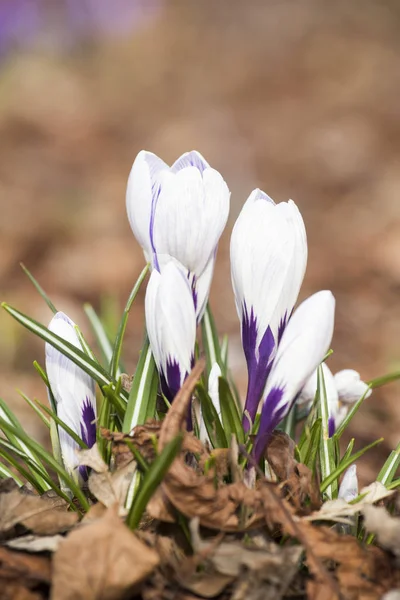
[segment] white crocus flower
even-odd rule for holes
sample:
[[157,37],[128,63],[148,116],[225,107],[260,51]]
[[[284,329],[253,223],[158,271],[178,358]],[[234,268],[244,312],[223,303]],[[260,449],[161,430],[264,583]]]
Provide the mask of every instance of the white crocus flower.
[[196,333],[196,318],[190,285],[181,268],[173,261],[164,266],[160,274],[156,269],[152,271],[146,292],[145,303],[145,310],[147,331],[151,348],[161,379],[163,391],[170,402],[174,398],[191,369],[193,364]]
[[339,488],[338,497],[348,502],[354,500],[358,495],[358,488],[357,467],[353,464],[346,470]]
[[350,369],[344,369],[334,375],[335,384],[339,395],[339,397],[342,402],[351,404],[357,402],[363,395],[367,398],[371,395],[372,391],[365,382],[361,381],[360,375],[357,371]]
[[[228,218],[230,193],[226,184],[219,172],[212,168],[198,152],[194,151],[183,154],[171,167],[154,154],[146,151],[141,151],[133,164],[128,181],[126,199],[129,222],[136,238],[144,250],[145,256],[155,269],[161,270],[161,263],[165,264],[171,258],[180,262],[186,271],[193,293],[198,322],[201,318],[208,296],[217,245]],[[198,281],[207,272],[201,284]]]
[[[86,443],[89,448],[93,446],[96,441],[96,408],[95,385],[94,380],[73,362],[47,342],[45,346],[46,362],[46,369],[51,391],[55,400],[58,417],[67,425]],[[63,428],[59,426],[58,430],[62,457],[66,470],[81,483],[87,478],[86,467],[81,467],[76,471],[78,464],[77,450],[80,449],[78,445]],[[62,312],[57,312],[49,324],[49,330],[81,350],[83,349],[76,331],[74,322]]]
[[[208,393],[210,397],[214,407],[220,419],[221,417],[221,411],[219,395],[219,379],[222,375],[221,370],[218,364],[214,363],[212,367],[209,375],[208,384]],[[204,442],[209,440],[207,431],[202,413],[201,406],[200,407],[200,415],[199,422],[200,424],[199,428],[200,432],[199,438]]]
[[[300,212],[293,201],[277,204],[261,190],[257,189],[251,193],[236,222],[232,233],[230,250],[231,258],[231,273],[237,311],[241,322],[242,341],[248,369],[248,384],[245,410],[253,422],[268,374],[280,340],[293,310],[305,272],[307,260],[307,244],[305,228]],[[243,424],[247,430],[251,424],[246,418]]]
[[[371,390],[368,390],[368,385],[361,380],[358,372],[348,369],[340,371],[334,375],[325,363],[321,365],[327,400],[329,416],[329,436],[333,435],[348,413],[349,405],[359,400],[365,393],[368,398],[371,394]],[[305,403],[310,404],[313,402],[317,392],[318,376],[318,367],[306,383],[299,398],[299,403]]]
[[335,299],[330,291],[320,291],[307,299],[295,311],[284,332],[271,368],[263,395],[264,400],[262,407],[260,423],[256,439],[254,453],[257,460],[261,457],[272,431],[289,412],[299,393],[312,373],[320,363],[329,348],[333,333],[334,321]]

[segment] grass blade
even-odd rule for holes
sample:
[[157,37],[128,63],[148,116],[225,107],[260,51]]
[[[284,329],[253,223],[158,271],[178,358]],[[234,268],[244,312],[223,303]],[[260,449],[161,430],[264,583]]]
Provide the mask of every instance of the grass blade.
[[335,435],[339,440],[345,430],[346,429],[357,412],[366,398],[368,393],[371,388],[371,384],[369,383],[367,388],[364,393],[361,397],[351,408],[344,419],[335,432]]
[[0,462],[0,478],[3,479],[12,478],[20,488],[23,486],[23,481],[5,465],[4,464]]
[[145,278],[150,268],[149,262],[143,269],[132,290],[125,307],[118,329],[112,353],[109,369],[112,378],[116,379],[118,375],[123,341],[130,311],[134,301]]
[[204,350],[206,358],[206,372],[208,377],[214,363],[216,363],[220,366],[222,374],[226,377],[226,369],[221,357],[221,349],[215,322],[210,307],[209,303],[208,303],[203,317],[201,322],[202,338]]
[[366,452],[380,443],[385,439],[381,438],[376,440],[353,455],[344,461],[342,460],[338,467],[333,471],[330,474],[327,478],[323,480],[320,486],[321,494],[331,485],[336,481],[337,482],[340,476],[351,464],[357,460]]
[[101,321],[91,304],[86,303],[84,306],[84,311],[87,316],[105,360],[105,362],[108,366],[112,356],[112,345],[105,330]]
[[210,397],[202,385],[198,383],[196,390],[201,406],[201,412],[210,442],[214,448],[228,448],[228,442],[217,411]]
[[377,477],[377,481],[379,481],[386,486],[391,484],[393,479],[400,464],[400,442],[394,451],[393,449],[388,458],[385,462]]
[[44,300],[52,312],[55,314],[58,312],[56,308],[41,286],[23,263],[21,261],[20,265],[22,269],[27,276],[30,280],[40,295]]
[[230,444],[231,436],[235,435],[239,444],[244,444],[244,432],[241,420],[234,397],[233,396],[229,384],[225,378],[221,377],[219,379],[219,395],[223,428],[227,439]]
[[35,403],[35,401],[33,401],[25,394],[20,390],[17,390],[18,393],[24,400],[36,413],[42,421],[47,428],[50,429],[50,421],[43,413],[38,407]]
[[[105,385],[115,384],[115,381],[111,380],[107,372],[96,362],[90,358],[82,351],[59,336],[47,329],[46,327],[17,310],[6,303],[2,303],[2,307],[21,324],[29,330],[50,344],[80,367],[94,379],[101,387]],[[127,400],[127,394],[122,390],[121,395]]]
[[89,510],[89,504],[84,494],[76,482],[58,462],[54,459],[52,455],[45,450],[42,446],[33,440],[23,431],[17,429],[8,423],[4,419],[0,418],[0,429],[17,437],[21,441],[25,443],[28,448],[42,460],[46,463],[57,473],[70,489],[78,500],[85,511]]
[[138,424],[142,424],[150,417],[154,417],[155,412],[158,384],[158,374],[147,335],[141,350],[126,409],[123,425],[123,432],[128,433]]

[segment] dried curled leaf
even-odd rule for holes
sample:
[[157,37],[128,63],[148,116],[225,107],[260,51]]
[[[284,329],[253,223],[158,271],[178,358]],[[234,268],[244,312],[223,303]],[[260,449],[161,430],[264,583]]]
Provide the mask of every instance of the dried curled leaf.
[[307,497],[310,498],[313,507],[318,508],[321,504],[321,500],[319,487],[313,479],[311,470],[305,465],[298,462],[294,459],[295,447],[295,442],[283,431],[276,430],[272,432],[270,440],[266,450],[266,458],[277,477],[282,483],[285,493],[288,497],[299,509],[303,506]]
[[79,454],[79,464],[91,467],[92,471],[88,481],[89,490],[97,500],[107,507],[117,504],[119,508],[119,514],[122,516],[126,514],[126,510],[124,505],[129,487],[136,469],[136,462],[132,460],[125,465],[114,472],[110,472],[108,467],[101,457],[98,447],[95,445],[88,450],[82,450]]
[[77,513],[71,512],[67,512],[68,507],[67,503],[58,496],[49,494],[40,497],[32,494],[25,494],[18,490],[14,490],[8,493],[0,493],[0,535],[9,532],[17,525],[22,525],[27,529],[39,535],[51,535],[65,531],[69,529],[77,522],[78,518]]
[[52,600],[118,600],[126,597],[138,590],[141,584],[150,574],[159,562],[158,554],[142,542],[119,520],[115,507],[107,510],[103,517],[71,532],[60,546],[53,559],[53,577]]

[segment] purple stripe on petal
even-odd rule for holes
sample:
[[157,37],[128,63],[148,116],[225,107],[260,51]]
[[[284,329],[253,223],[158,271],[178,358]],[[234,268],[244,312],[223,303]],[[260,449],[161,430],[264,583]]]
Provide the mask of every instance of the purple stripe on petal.
[[264,452],[270,436],[272,432],[286,414],[287,409],[287,405],[278,408],[278,405],[282,398],[284,391],[284,386],[281,388],[272,388],[267,397],[262,407],[260,423],[259,429],[256,438],[253,453],[256,460],[258,463]]
[[278,346],[282,338],[282,336],[286,327],[288,319],[287,318],[287,311],[285,311],[285,313],[282,317],[279,324],[278,329]]
[[[257,349],[256,347],[257,333],[257,320],[251,307],[250,316],[245,306],[243,311],[242,328],[242,341],[248,369],[248,382],[245,409],[250,416],[251,421],[254,422],[259,402],[267,380],[272,364],[271,358],[275,345],[274,337],[269,325],[263,336]],[[251,424],[246,415],[243,418],[243,426],[246,432],[250,429]]]
[[162,381],[163,392],[167,399],[171,402],[174,398],[179,390],[181,386],[181,374],[179,364],[175,359],[167,359],[166,374],[161,376]]
[[182,156],[172,165],[171,170],[174,174],[181,170],[187,167],[191,166],[197,168],[201,175],[207,167],[209,169],[209,165],[204,161],[200,157],[197,152],[191,151]]
[[336,430],[335,420],[333,416],[332,416],[328,418],[328,435],[330,439],[334,434]]
[[82,412],[81,429],[81,436],[86,445],[90,448],[95,444],[96,440],[96,417],[93,405],[89,398],[86,398],[83,404]]

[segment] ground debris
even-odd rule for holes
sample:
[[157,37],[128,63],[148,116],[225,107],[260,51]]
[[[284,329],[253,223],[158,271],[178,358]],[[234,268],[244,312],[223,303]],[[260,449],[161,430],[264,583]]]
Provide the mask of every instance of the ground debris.
[[119,518],[116,507],[107,510],[103,517],[86,525],[75,528],[60,546],[53,559],[53,582],[51,598],[55,600],[115,600],[128,597],[141,589],[140,585],[151,573],[160,561],[157,553],[139,540],[137,536],[128,529]]

